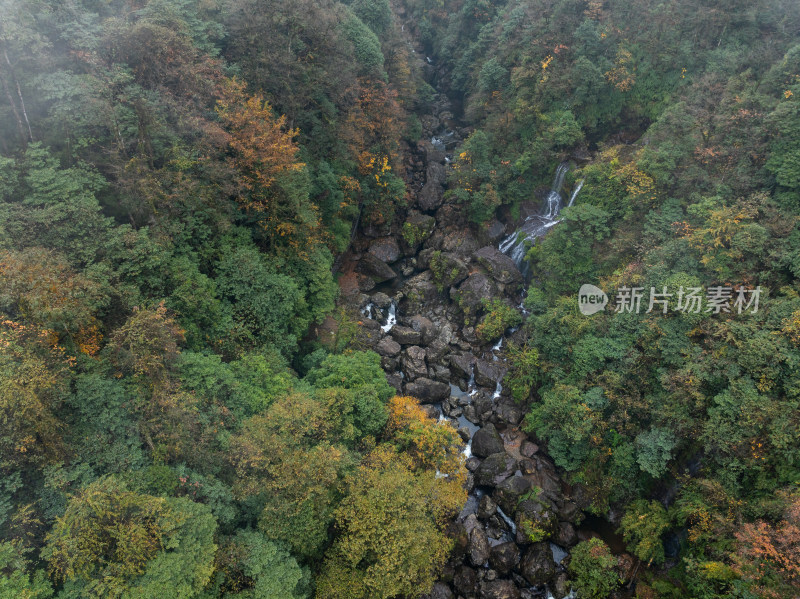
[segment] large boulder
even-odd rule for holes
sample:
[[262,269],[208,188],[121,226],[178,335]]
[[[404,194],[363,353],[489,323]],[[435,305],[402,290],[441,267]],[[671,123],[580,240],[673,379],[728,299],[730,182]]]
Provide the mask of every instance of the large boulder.
[[393,269],[384,262],[376,257],[375,255],[368,252],[362,255],[356,267],[357,271],[373,280],[376,283],[381,283],[392,279],[397,276]]
[[485,458],[493,454],[499,453],[504,451],[504,444],[502,439],[494,426],[490,423],[480,429],[473,435],[472,448],[473,454],[481,458]]
[[437,337],[437,326],[428,318],[421,315],[414,315],[409,318],[407,322],[413,330],[419,332],[421,335],[421,342],[424,346],[430,344]]
[[412,314],[422,312],[428,306],[439,298],[439,292],[433,280],[433,273],[429,270],[421,273],[407,280],[402,287],[403,299],[400,306],[403,313]]
[[373,240],[369,247],[368,252],[383,262],[389,264],[393,263],[400,259],[401,255],[401,251],[398,243],[396,239],[392,237],[386,237]]
[[432,380],[426,377],[421,377],[404,385],[405,393],[418,399],[423,403],[435,403],[449,397],[450,389],[449,384]]
[[517,508],[521,498],[531,490],[532,486],[530,479],[521,475],[515,474],[502,482],[498,485],[492,495],[494,501],[508,514],[513,514]]
[[503,452],[499,452],[489,456],[483,461],[475,472],[475,484],[479,486],[485,486],[494,487],[498,485],[513,474],[517,468],[517,462],[513,457]]
[[459,226],[455,227],[449,229],[443,234],[440,249],[445,252],[453,253],[467,260],[472,256],[479,246],[473,234],[469,230]]
[[377,345],[375,349],[378,354],[382,356],[393,358],[397,357],[400,353],[402,347],[397,342],[390,337],[384,337]]
[[512,259],[501,252],[495,246],[486,246],[475,252],[474,257],[477,262],[486,269],[490,276],[500,283],[507,285],[513,283],[521,283],[523,279],[521,273]]
[[453,582],[456,591],[465,597],[474,597],[478,589],[478,576],[476,571],[468,566],[462,565],[456,571]]
[[556,567],[549,544],[544,542],[534,544],[529,547],[522,559],[519,568],[522,575],[532,586],[539,586],[545,584],[551,580],[555,573]]
[[462,378],[468,379],[472,376],[473,366],[476,360],[475,356],[469,352],[464,354],[450,354],[450,363],[451,369],[454,373]]
[[481,526],[476,526],[471,530],[469,537],[469,551],[470,559],[473,565],[479,567],[483,566],[488,561],[490,548],[486,533]]
[[511,580],[503,579],[498,580],[486,581],[482,582],[480,598],[483,599],[521,599],[521,591]]
[[391,330],[390,334],[395,341],[401,345],[418,345],[422,340],[422,336],[420,332],[413,329],[412,328],[399,325],[395,325]]
[[492,389],[496,388],[496,384],[502,380],[506,373],[506,368],[498,365],[499,363],[477,360],[475,364],[475,380],[478,385]]
[[407,380],[412,381],[419,378],[428,376],[427,367],[425,359],[426,355],[425,350],[418,346],[411,346],[404,350],[401,360],[401,368]]
[[420,191],[417,197],[417,203],[420,209],[425,212],[431,212],[436,210],[443,203],[444,189],[442,185],[432,182],[427,182]]
[[467,264],[452,253],[438,251],[434,251],[431,255],[429,261],[429,266],[433,274],[433,279],[438,288],[443,290],[459,284],[467,277],[469,273]]
[[424,241],[428,239],[435,229],[436,221],[432,216],[426,215],[416,211],[411,211],[401,229],[401,235],[404,245],[406,255],[411,255],[415,254]]
[[431,591],[428,595],[429,599],[454,599],[453,593],[449,587],[445,584],[437,581],[434,585]]
[[[525,498],[516,505],[515,521],[517,528],[517,542],[521,544],[548,540],[556,535],[558,528],[558,518],[554,509],[547,503],[546,499],[534,498]],[[496,502],[499,497],[495,497]]]
[[458,304],[465,316],[465,320],[473,323],[476,322],[479,314],[483,309],[483,302],[490,300],[496,295],[496,288],[491,279],[484,273],[478,272],[471,275],[455,290],[451,294],[451,298]]
[[496,545],[491,548],[489,558],[490,566],[502,576],[507,575],[517,567],[521,556],[520,551],[516,544],[512,542],[507,542]]

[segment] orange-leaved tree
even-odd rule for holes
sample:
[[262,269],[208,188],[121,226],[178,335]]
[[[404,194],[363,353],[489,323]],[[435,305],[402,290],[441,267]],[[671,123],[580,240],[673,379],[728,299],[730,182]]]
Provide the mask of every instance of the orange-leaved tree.
[[286,116],[275,117],[270,104],[259,94],[248,96],[243,83],[231,78],[222,85],[216,111],[226,131],[226,140],[230,154],[229,165],[233,170],[235,179],[234,194],[238,203],[253,217],[264,230],[266,242],[272,251],[286,247],[301,252],[318,238],[319,220],[316,208],[309,198],[305,165],[297,159],[298,147],[294,140],[299,131],[286,127]]

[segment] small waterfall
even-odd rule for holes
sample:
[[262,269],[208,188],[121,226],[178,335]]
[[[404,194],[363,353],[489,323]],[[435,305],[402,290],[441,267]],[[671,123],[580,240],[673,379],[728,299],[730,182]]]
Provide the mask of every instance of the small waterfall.
[[387,321],[381,328],[384,333],[388,333],[394,326],[397,322],[397,309],[395,301],[393,299],[388,310]]
[[493,400],[496,399],[500,398],[502,393],[502,387],[500,382],[498,381],[496,384],[496,389],[492,397]]
[[[518,230],[501,241],[499,248],[501,252],[509,255],[518,267],[521,267],[526,251],[525,242],[534,240],[542,236],[552,227],[560,222],[559,215],[563,206],[563,199],[561,195],[566,175],[569,169],[568,163],[561,163],[557,168],[551,189],[548,194],[542,214],[527,217]],[[572,206],[583,185],[583,179],[576,186],[571,195],[568,206]]]
[[576,185],[571,195],[570,200],[567,207],[571,207],[582,188],[585,180],[581,179]]
[[497,507],[497,512],[509,527],[512,532],[512,534],[516,534],[517,529],[515,524],[503,511],[498,505]]
[[371,301],[365,307],[361,309],[361,313],[364,317],[372,319],[374,314],[376,310],[376,306]]

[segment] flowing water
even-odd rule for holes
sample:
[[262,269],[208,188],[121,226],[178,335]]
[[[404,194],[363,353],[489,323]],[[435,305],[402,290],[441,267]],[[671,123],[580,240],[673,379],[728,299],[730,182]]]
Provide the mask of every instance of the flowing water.
[[[560,222],[559,216],[563,205],[562,191],[565,177],[569,169],[568,163],[561,163],[557,168],[551,189],[548,194],[541,214],[528,216],[514,233],[502,240],[499,246],[500,251],[511,257],[520,270],[524,270],[523,261],[526,251],[526,242],[531,242],[547,233],[549,229]],[[566,206],[572,206],[583,185],[583,179],[575,187]]]

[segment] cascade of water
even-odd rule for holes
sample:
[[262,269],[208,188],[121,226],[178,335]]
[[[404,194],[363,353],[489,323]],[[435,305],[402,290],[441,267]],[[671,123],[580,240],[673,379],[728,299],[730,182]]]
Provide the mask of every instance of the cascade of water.
[[[518,230],[501,241],[499,250],[508,255],[519,267],[522,263],[526,252],[525,242],[534,240],[542,236],[552,227],[560,222],[559,215],[563,206],[563,200],[561,193],[569,167],[568,163],[561,163],[556,171],[552,187],[547,197],[543,210],[541,214],[527,217]],[[568,206],[572,206],[584,182],[580,181],[572,192]]]
[[581,179],[576,185],[571,195],[568,205],[568,207],[571,207],[582,188],[585,180]]
[[374,303],[370,302],[365,306],[365,307],[361,309],[361,314],[367,318],[373,318],[374,310],[375,312],[375,307]]
[[512,532],[512,534],[516,534],[516,526],[514,522],[504,513],[502,509],[498,505],[497,512],[510,528]]
[[392,301],[389,308],[387,318],[387,323],[380,328],[386,333],[390,331],[397,322],[397,314],[396,316],[397,309],[395,301]]

